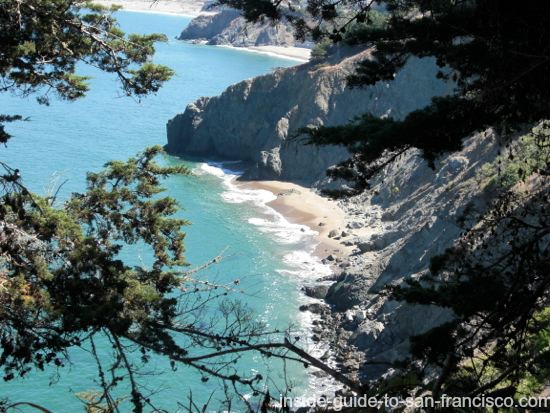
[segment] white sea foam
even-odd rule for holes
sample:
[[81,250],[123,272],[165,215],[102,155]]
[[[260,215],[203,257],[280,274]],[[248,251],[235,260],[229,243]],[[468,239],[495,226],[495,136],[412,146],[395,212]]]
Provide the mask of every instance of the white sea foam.
[[296,275],[310,279],[317,279],[322,277],[331,275],[332,271],[330,267],[322,263],[319,259],[308,252],[298,250],[289,253],[284,256],[283,261],[291,267],[296,268]]
[[260,213],[258,217],[252,217],[248,219],[248,222],[258,228],[259,231],[268,234],[277,242],[281,244],[301,244],[300,247],[307,249],[309,254],[314,250],[316,243],[315,237],[318,233],[310,229],[308,226],[290,223],[284,216],[276,211],[267,204],[277,199],[276,195],[269,191],[261,189],[246,189],[240,188],[235,184],[235,180],[243,173],[223,167],[229,163],[211,163],[201,163],[199,167],[194,172],[198,174],[208,174],[216,176],[222,180],[225,190],[221,195],[222,199],[227,202],[236,204],[245,203],[250,203],[256,206]]
[[[278,198],[272,192],[260,189],[256,190],[239,188],[234,181],[243,173],[225,168],[228,163],[201,163],[194,172],[199,175],[207,174],[215,176],[222,180],[225,190],[220,196],[225,202],[238,204],[245,203],[250,203],[257,207],[259,216],[249,218],[248,222],[254,226],[261,232],[267,234],[279,244],[292,246],[292,250],[283,256],[284,268],[275,269],[277,273],[297,279],[312,281],[333,274],[330,266],[322,263],[319,258],[313,255],[317,242],[316,237],[318,233],[307,226],[291,223],[281,214],[267,204]],[[309,337],[314,321],[320,317],[310,312],[297,312],[297,320],[303,337]],[[329,391],[336,388],[333,382],[325,377],[311,377],[309,384],[309,394]],[[320,357],[329,349],[326,344],[314,343],[308,340],[309,351],[315,356]],[[304,295],[302,298],[304,303],[320,302]],[[272,308],[266,310],[268,315]]]
[[223,169],[217,166],[211,165],[206,163],[202,163],[199,168],[196,168],[193,172],[199,175],[208,174],[223,178],[226,174],[223,170]]

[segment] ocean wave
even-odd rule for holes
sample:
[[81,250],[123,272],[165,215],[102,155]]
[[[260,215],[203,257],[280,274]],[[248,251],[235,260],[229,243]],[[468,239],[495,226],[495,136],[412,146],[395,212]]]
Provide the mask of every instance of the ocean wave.
[[[278,197],[271,192],[260,189],[246,189],[238,187],[234,182],[243,172],[226,168],[227,163],[210,163],[201,163],[194,172],[198,175],[206,174],[218,177],[222,180],[225,189],[220,196],[226,202],[235,204],[250,203],[257,208],[260,216],[248,218],[248,223],[256,227],[259,231],[268,235],[279,244],[290,249],[283,256],[282,260],[283,268],[274,269],[278,274],[302,281],[316,281],[322,277],[331,275],[333,272],[329,265],[323,264],[319,258],[313,254],[318,242],[316,238],[317,232],[306,226],[289,222],[284,216],[268,205]],[[316,343],[310,340],[311,332],[314,326],[314,322],[319,319],[319,315],[301,311],[297,313],[296,320],[299,326],[299,334],[305,338],[304,343],[311,354],[317,357],[322,357],[330,349],[326,343]],[[335,382],[325,376],[320,376],[311,375],[306,393],[315,394],[337,389]],[[302,292],[300,301],[305,304],[320,301],[306,296]],[[264,322],[268,320],[273,308],[269,306],[264,314]]]
[[318,233],[312,230],[308,226],[290,223],[284,216],[269,206],[268,203],[277,199],[277,196],[268,190],[258,189],[249,189],[241,188],[235,184],[236,180],[243,172],[226,168],[227,162],[221,163],[207,162],[209,163],[201,163],[199,167],[194,172],[198,174],[207,174],[215,176],[222,180],[225,190],[221,195],[222,198],[225,202],[237,204],[244,203],[250,203],[257,207],[261,212],[261,216],[248,219],[248,223],[254,225],[260,232],[268,234],[279,244],[301,244],[300,247],[312,252],[316,245],[315,237]]

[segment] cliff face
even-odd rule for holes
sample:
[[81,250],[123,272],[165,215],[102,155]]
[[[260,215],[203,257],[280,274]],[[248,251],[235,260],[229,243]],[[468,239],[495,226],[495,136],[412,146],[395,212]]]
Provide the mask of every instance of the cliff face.
[[252,166],[244,177],[251,179],[273,179],[286,180],[308,185],[317,183],[324,178],[328,167],[346,158],[348,154],[345,148],[305,146],[298,140],[291,138],[296,130],[307,125],[336,125],[346,123],[358,115],[369,112],[379,116],[389,116],[401,118],[411,111],[426,105],[434,95],[440,95],[448,92],[448,86],[435,79],[436,67],[430,59],[413,59],[390,83],[382,82],[364,89],[346,89],[346,77],[352,72],[355,62],[368,56],[367,50],[331,65],[317,66],[310,64],[277,70],[270,74],[245,81],[230,87],[218,97],[200,99],[187,107],[184,113],[167,122],[168,151],[172,153],[248,161]]
[[408,357],[410,337],[423,333],[449,320],[451,312],[435,306],[414,305],[393,300],[380,293],[388,284],[398,284],[411,277],[416,278],[428,271],[431,257],[442,253],[453,244],[463,230],[458,223],[466,211],[483,213],[493,193],[481,190],[477,175],[482,165],[494,161],[500,149],[497,138],[491,130],[466,138],[463,150],[443,156],[437,162],[435,169],[431,169],[418,150],[410,150],[376,175],[371,182],[372,190],[341,202],[348,218],[346,231],[350,234],[341,241],[347,245],[355,245],[355,253],[346,260],[338,280],[329,289],[325,300],[336,310],[328,324],[341,326],[335,334],[342,349],[349,345],[358,350],[361,358],[371,362],[364,365],[358,360],[354,368],[360,370],[363,378],[372,379],[386,373],[387,365]]
[[180,40],[206,41],[209,45],[230,45],[240,47],[246,47],[267,45],[280,46],[295,46],[297,42],[294,37],[291,25],[285,22],[281,22],[274,24],[268,22],[264,23],[257,23],[253,24],[246,21],[239,11],[231,9],[223,9],[215,14],[196,17],[190,23],[182,32],[179,37]]
[[[411,149],[381,171],[371,180],[371,191],[340,202],[348,217],[345,228],[334,228],[341,243],[355,249],[350,256],[336,261],[341,269],[327,292],[327,279],[320,280],[324,288],[315,290],[319,285],[308,286],[314,297],[323,299],[331,306],[315,305],[304,309],[322,314],[320,339],[335,344],[336,359],[345,373],[358,373],[367,381],[389,373],[387,365],[406,359],[409,354],[410,337],[420,334],[449,320],[452,315],[448,310],[432,306],[414,305],[393,300],[380,292],[387,285],[418,277],[427,272],[431,258],[451,247],[462,231],[459,221],[466,211],[482,213],[494,195],[482,188],[477,175],[483,165],[495,161],[500,149],[497,136],[490,130],[466,138],[461,151],[441,156],[432,170],[417,150]],[[450,86],[436,80],[434,61],[427,59],[412,59],[391,83],[383,82],[364,89],[347,89],[344,81],[358,59],[366,58],[367,51],[334,64],[321,66],[310,64],[277,71],[271,74],[242,82],[229,88],[220,97],[200,99],[168,123],[169,152],[249,161],[252,165],[248,174],[249,178],[289,180],[308,185],[322,186],[327,167],[347,157],[347,151],[340,147],[307,147],[289,138],[296,129],[309,125],[333,125],[345,123],[357,115],[367,112],[380,116],[402,118],[411,111],[428,104],[432,96],[447,93]],[[338,257],[338,249],[327,253]]]

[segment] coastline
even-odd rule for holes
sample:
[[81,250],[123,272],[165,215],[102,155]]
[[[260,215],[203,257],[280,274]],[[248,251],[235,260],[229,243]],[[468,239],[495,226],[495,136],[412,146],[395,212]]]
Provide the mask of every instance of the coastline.
[[208,15],[213,13],[201,10],[205,2],[198,0],[181,0],[177,1],[173,0],[160,0],[156,1],[150,0],[94,0],[95,3],[108,7],[112,5],[116,5],[121,6],[124,11],[150,13],[176,15],[193,18],[202,15]]
[[[328,289],[335,279],[349,264],[349,259],[355,248],[354,243],[342,243],[351,240],[357,236],[347,229],[349,214],[339,206],[339,202],[321,196],[312,189],[292,183],[280,181],[233,181],[240,189],[256,191],[262,190],[271,192],[276,198],[265,205],[282,215],[288,223],[306,226],[316,233],[315,239],[317,243],[315,250],[309,254],[329,267],[332,275],[307,279],[301,281],[302,301],[297,318],[301,321],[307,335],[305,342],[309,343],[313,355],[324,360],[332,366],[340,366],[354,377],[358,369],[358,360],[362,357],[348,346],[345,338],[340,335],[342,320],[343,316],[333,312],[325,300]],[[309,395],[334,395],[341,388],[338,383],[320,371],[309,374]],[[328,236],[332,232],[336,232],[338,236]],[[342,237],[342,232],[347,233],[347,237]]]
[[311,49],[292,46],[274,46],[270,45],[260,46],[254,46],[244,47],[228,45],[214,45],[217,47],[227,48],[255,53],[293,60],[303,63],[307,63],[310,59]]
[[[292,183],[280,181],[253,181],[249,182],[235,182],[240,188],[254,190],[266,190],[272,193],[277,198],[266,204],[285,217],[290,223],[304,225],[318,233],[316,237],[318,244],[313,254],[320,259],[324,259],[331,255],[336,259],[328,261],[334,263],[347,257],[351,254],[353,247],[343,245],[341,234],[346,231],[346,213],[338,205],[336,201],[321,196],[311,189]],[[328,236],[335,231],[337,236]]]
[[[94,0],[95,3],[105,6],[120,5],[123,10],[133,12],[163,14],[194,18],[203,15],[211,15],[215,13],[202,10],[203,1],[185,0],[176,1],[174,0],[161,0],[153,2],[153,0]],[[240,47],[229,45],[215,45],[218,47],[222,47],[266,55],[296,61],[301,63],[305,63],[309,61],[311,53],[311,49],[298,47],[276,46],[269,45],[261,46]]]

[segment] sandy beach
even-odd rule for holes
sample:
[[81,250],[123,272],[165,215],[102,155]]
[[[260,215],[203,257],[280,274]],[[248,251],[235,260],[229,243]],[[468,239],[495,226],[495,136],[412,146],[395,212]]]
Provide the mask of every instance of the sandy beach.
[[121,6],[124,10],[132,11],[180,15],[190,17],[195,17],[200,15],[209,14],[209,12],[202,11],[202,8],[205,2],[201,0],[159,0],[155,1],[151,0],[94,0],[94,2],[106,6],[117,5]]
[[[338,257],[345,257],[351,253],[352,247],[342,245],[339,236],[345,230],[346,218],[345,212],[338,206],[337,202],[321,196],[316,193],[311,189],[293,183],[277,181],[256,181],[252,182],[241,182],[238,186],[248,189],[263,189],[271,192],[278,197],[268,205],[283,215],[289,222],[308,226],[319,233],[318,238],[319,243],[314,254],[321,258],[326,258],[329,254]],[[338,232],[338,237],[329,237],[329,233],[334,230]]]
[[[93,2],[106,6],[117,5],[121,6],[124,10],[138,12],[168,14],[179,15],[189,17],[196,17],[200,15],[208,15],[214,13],[202,10],[202,8],[205,2],[200,0],[160,0],[156,1],[150,0],[96,0]],[[228,45],[219,47],[227,47],[283,58],[285,58],[301,62],[306,62],[310,60],[311,49],[296,47],[272,46],[236,47]]]
[[308,62],[310,58],[311,53],[311,49],[296,47],[272,46],[256,46],[254,47],[248,47],[243,49],[257,53],[287,58],[298,61],[304,62]]

